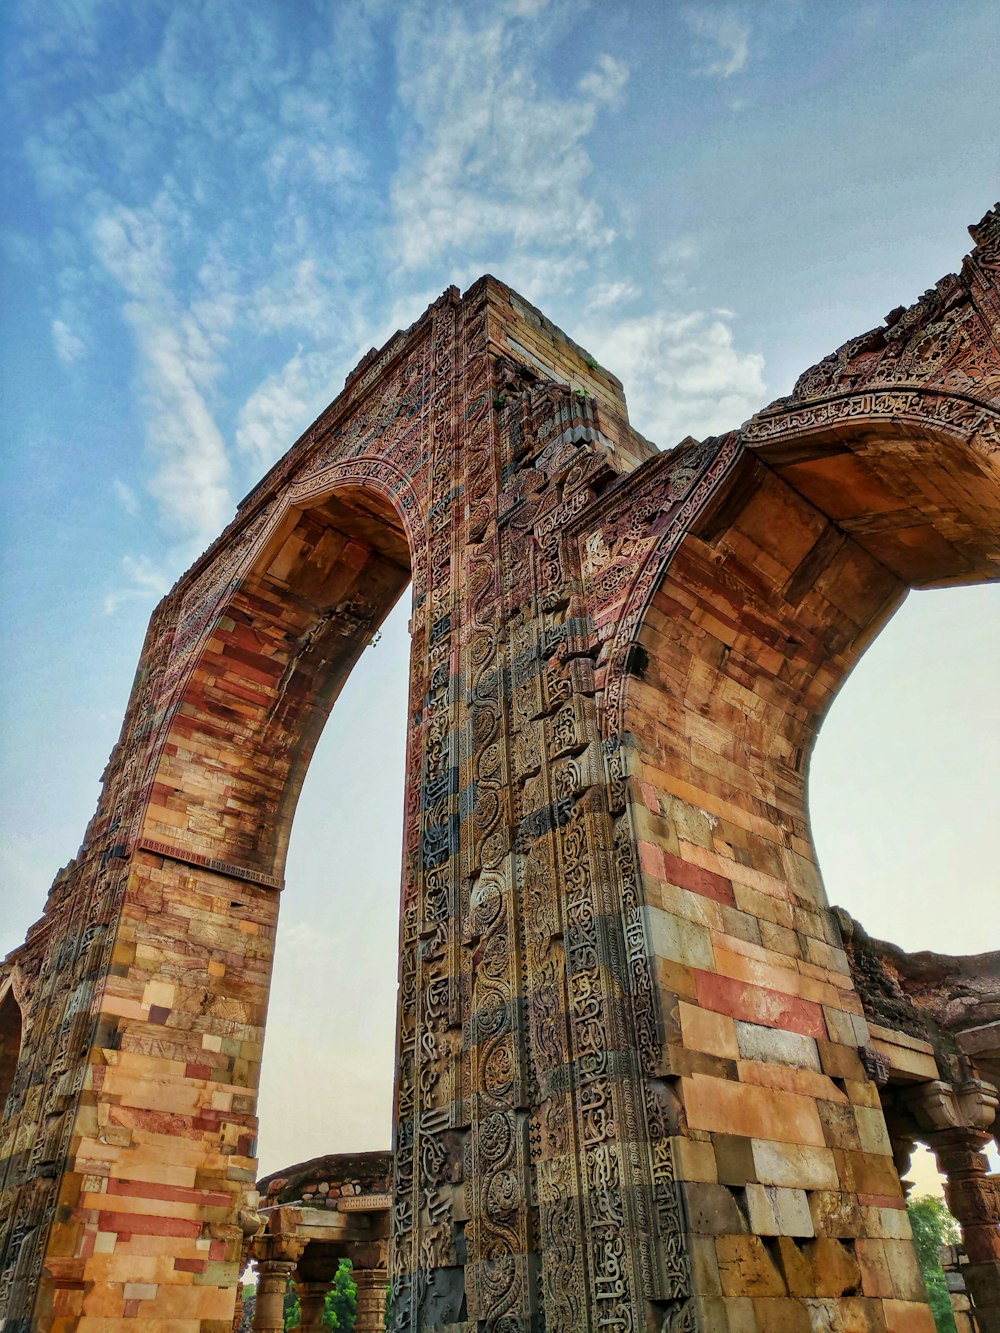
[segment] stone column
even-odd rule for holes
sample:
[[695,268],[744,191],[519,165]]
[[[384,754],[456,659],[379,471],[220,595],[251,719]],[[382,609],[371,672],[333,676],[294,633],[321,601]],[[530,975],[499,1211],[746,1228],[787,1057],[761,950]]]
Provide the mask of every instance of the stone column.
[[989,1174],[982,1150],[992,1139],[988,1127],[994,1122],[998,1101],[997,1091],[988,1084],[971,1080],[953,1087],[940,1082],[924,1084],[908,1097],[917,1121],[925,1131],[922,1135],[946,1179],[945,1196],[949,1208],[961,1226],[964,1247],[969,1261],[962,1271],[972,1302],[979,1333],[1000,1333],[1000,1191],[997,1177]]
[[253,1329],[257,1333],[284,1333],[284,1304],[288,1281],[295,1267],[295,1261],[284,1259],[265,1259],[257,1261],[258,1285]]
[[323,1313],[327,1295],[332,1283],[328,1280],[311,1281],[298,1279],[295,1284],[300,1306],[300,1321],[298,1326],[300,1330],[314,1330],[322,1328]]
[[288,1282],[306,1247],[306,1242],[297,1238],[294,1233],[294,1223],[288,1230],[281,1230],[286,1221],[282,1216],[282,1210],[276,1210],[268,1224],[275,1227],[275,1231],[264,1231],[250,1242],[249,1252],[256,1265],[258,1279],[256,1304],[253,1328],[256,1333],[284,1333],[284,1303]]
[[357,1311],[355,1325],[355,1333],[382,1333],[384,1326],[384,1314],[388,1274],[385,1268],[364,1269],[355,1268],[351,1274],[357,1289]]

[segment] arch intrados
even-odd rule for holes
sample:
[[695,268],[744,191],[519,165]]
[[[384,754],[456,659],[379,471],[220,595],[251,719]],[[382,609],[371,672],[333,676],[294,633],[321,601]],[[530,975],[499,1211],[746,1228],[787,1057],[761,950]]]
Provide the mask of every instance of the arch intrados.
[[[625,663],[630,644],[637,642],[653,599],[679,549],[692,536],[719,543],[734,512],[745,504],[747,480],[754,460],[774,472],[835,525],[846,528],[844,518],[824,511],[815,488],[811,496],[799,476],[782,473],[825,457],[840,459],[842,465],[863,451],[861,466],[867,468],[870,446],[890,445],[885,466],[903,468],[910,457],[975,485],[984,503],[966,510],[967,559],[954,561],[954,567],[934,570],[932,577],[906,577],[916,571],[891,558],[892,528],[880,551],[868,545],[869,553],[908,588],[930,588],[1000,580],[1000,475],[993,460],[998,456],[986,439],[989,424],[1000,436],[1000,414],[956,396],[935,395],[939,415],[900,417],[888,409],[844,419],[814,419],[828,403],[791,408],[772,417],[755,417],[743,427],[725,487],[716,488],[701,515],[671,524],[637,567],[624,603],[614,654],[623,682],[615,714],[608,722],[613,731],[625,730],[631,676]],[[884,619],[874,626],[866,644],[884,626]],[[864,545],[863,535],[853,531],[850,535]],[[720,450],[733,448],[725,440]]]
[[419,555],[418,529],[421,516],[416,498],[408,479],[398,473],[390,484],[378,476],[343,475],[332,478],[326,474],[290,485],[270,526],[270,531],[241,579],[241,583],[266,571],[289,534],[307,513],[322,516],[336,527],[337,520],[359,526],[357,531],[368,536],[373,547],[402,567],[412,569]]
[[[648,557],[656,577],[633,581],[636,628],[631,640],[656,653],[662,640],[673,646],[662,649],[673,691],[685,702],[679,731],[661,742],[687,762],[686,746],[721,744],[720,736],[733,732],[720,753],[749,774],[749,786],[760,780],[759,799],[769,802],[765,787],[775,782],[787,809],[769,836],[802,838],[801,850],[812,846],[808,783],[809,762],[824,718],[857,660],[894,615],[909,588],[994,581],[1000,574],[997,535],[1000,530],[1000,475],[984,450],[974,451],[955,425],[876,418],[810,427],[792,418],[787,434],[743,450],[724,489],[680,539],[669,529]],[[856,476],[858,459],[882,462],[868,472],[900,509],[919,480],[938,474],[968,488],[966,509],[943,515],[949,542],[941,545],[942,562],[928,578],[908,578],[904,560],[885,560],[886,549],[872,550],[871,534],[906,532],[890,522],[880,529],[876,504],[872,523],[850,522],[831,505],[820,507],[801,480],[802,464],[830,459],[830,477],[840,465]],[[813,529],[802,523],[800,567],[783,573],[768,549],[755,561],[752,542],[739,523],[758,504],[756,521],[744,525],[752,535],[765,531],[766,491],[779,495],[784,487],[791,507],[813,511]],[[737,689],[744,676],[735,660],[756,635],[760,649],[781,663],[770,680],[762,662],[754,663],[753,690],[764,702],[761,719],[748,718],[744,735],[736,709],[716,708],[715,687],[705,681],[730,672]],[[646,660],[640,655],[626,674],[621,699],[621,731],[630,735],[643,711],[636,695],[645,688]],[[875,585],[873,596],[859,591],[858,569],[869,569]],[[816,604],[817,588],[834,598],[825,622]],[[741,595],[748,599],[744,624],[725,624],[735,604],[738,621]],[[706,632],[716,643],[718,662],[702,646]],[[943,520],[931,501],[924,506],[931,523]],[[848,494],[850,475],[839,478],[841,494]],[[838,586],[838,560],[846,573]],[[747,828],[759,822],[747,812]],[[708,591],[714,578],[721,593]]]
[[[986,419],[1000,432],[1000,418],[962,399],[941,397],[952,418],[903,418],[886,413],[814,425],[792,412],[779,435],[761,442],[753,437],[759,422],[748,423],[745,438],[751,453],[854,539],[911,588],[928,588],[1000,578],[1000,551],[996,536],[1000,528],[1000,478],[981,427]],[[913,532],[933,529],[939,536],[921,550]]]
[[[411,579],[411,548],[405,506],[383,485],[349,476],[294,499],[285,498],[267,536],[214,615],[214,626],[192,659],[158,757],[151,804],[142,834],[147,843],[186,844],[185,811],[198,822],[201,840],[212,836],[220,858],[280,879],[299,793],[325,721],[350,672]],[[196,742],[201,733],[217,744],[218,751],[201,763]],[[264,686],[277,685],[275,700]]]

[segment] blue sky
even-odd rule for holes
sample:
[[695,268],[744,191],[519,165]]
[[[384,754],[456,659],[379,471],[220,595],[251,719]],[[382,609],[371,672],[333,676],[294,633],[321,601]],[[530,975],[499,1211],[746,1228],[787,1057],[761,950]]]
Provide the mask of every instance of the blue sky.
[[[230,517],[236,501],[336,393],[353,363],[446,288],[490,270],[519,289],[623,379],[636,426],[663,446],[734,425],[791,385],[798,372],[958,265],[974,223],[998,195],[998,25],[993,1],[596,3],[535,0],[465,3],[310,0],[10,0],[2,14],[4,564],[3,827],[5,842],[0,947],[13,947],[39,912],[52,874],[77,849],[124,706],[151,607]],[[997,878],[989,822],[996,805],[998,590],[913,597],[849,682],[819,745],[813,776],[815,824],[831,897],[910,948],[981,949]],[[406,612],[402,609],[338,706],[302,798],[285,899],[263,1107],[301,1073],[296,1013],[327,1013],[340,1056],[316,1055],[317,1119],[262,1142],[266,1162],[385,1139],[392,1021]],[[365,1092],[347,1096],[330,1071],[347,1058]]]

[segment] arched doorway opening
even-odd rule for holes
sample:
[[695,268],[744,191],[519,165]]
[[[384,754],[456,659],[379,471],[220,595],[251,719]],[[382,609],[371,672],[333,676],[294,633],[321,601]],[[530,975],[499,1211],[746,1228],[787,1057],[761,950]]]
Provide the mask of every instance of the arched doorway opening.
[[8,983],[0,992],[0,1115],[1,1117],[12,1086],[23,1039],[22,1019],[20,1007],[14,995],[12,985]]
[[261,1175],[331,1152],[355,1152],[389,1145],[394,1050],[409,642],[409,599],[404,595],[383,623],[378,640],[347,682],[316,749],[301,794],[289,846],[281,926],[277,936],[259,1104]]

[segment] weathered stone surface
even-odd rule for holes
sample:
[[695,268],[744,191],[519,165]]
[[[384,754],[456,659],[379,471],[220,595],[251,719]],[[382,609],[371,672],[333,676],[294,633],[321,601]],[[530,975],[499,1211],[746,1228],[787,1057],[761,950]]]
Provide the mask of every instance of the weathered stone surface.
[[[221,1329],[231,1317],[254,1210],[255,1102],[279,893],[291,820],[308,761],[341,685],[408,581],[413,589],[391,1257],[395,1327],[582,1328],[710,1327],[716,1313],[734,1329],[921,1327],[906,1265],[887,1263],[894,1295],[867,1295],[854,1241],[907,1242],[898,1174],[880,1119],[881,1064],[824,895],[809,834],[804,776],[818,725],[853,663],[910,589],[1000,576],[998,213],[990,214],[962,270],[804,374],[793,392],[732,433],[659,453],[629,427],[620,383],[512,291],[492,278],[444,294],[416,324],[361,361],[339,397],[243,502],[232,524],[155,611],[122,732],[79,857],[56,876],[44,916],[6,966],[0,1028],[20,1043],[4,1125],[0,1302],[12,1328],[68,1333],[75,1326]],[[962,1116],[937,1144],[978,1263],[990,1247],[990,1188],[975,1160],[989,1098],[977,1078],[953,1094]],[[774,1254],[718,1192],[731,1182],[773,1208]],[[817,1239],[802,1241],[818,1294],[804,1297],[788,1233],[806,1226],[803,1199]],[[287,1258],[267,1242],[274,1319]],[[989,1035],[977,1017],[962,1059],[989,1058]],[[684,1221],[683,1189],[704,1223],[733,1229],[703,1236]],[[323,1179],[305,1208],[328,1219],[331,1188]],[[686,1233],[716,1246],[691,1262]]]

